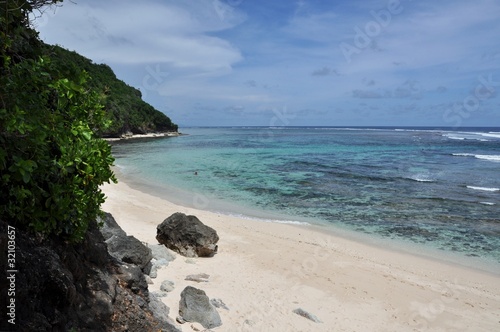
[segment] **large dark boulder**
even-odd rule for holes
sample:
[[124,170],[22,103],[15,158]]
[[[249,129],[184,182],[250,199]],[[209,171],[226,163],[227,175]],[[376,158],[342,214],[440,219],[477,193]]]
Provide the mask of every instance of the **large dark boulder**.
[[182,213],[174,213],[157,226],[157,234],[156,238],[158,242],[186,257],[211,257],[217,253],[217,243],[219,238],[215,230],[203,224],[197,217],[190,215],[186,215]]
[[122,262],[136,265],[142,269],[144,273],[149,274],[151,267],[151,260],[153,257],[150,249],[146,246],[143,243],[133,236],[112,236],[110,239],[106,240],[109,252],[112,256],[122,261]]
[[107,213],[101,220],[103,224],[100,230],[104,238],[108,248],[109,253],[118,260],[124,263],[133,264],[139,266],[145,274],[149,274],[151,270],[151,259],[153,258],[151,249],[145,245],[143,243],[133,236],[128,236],[119,226],[111,214]]
[[209,298],[204,291],[190,286],[187,286],[181,293],[181,299],[179,303],[179,314],[182,319],[188,322],[197,322],[207,329],[213,328],[223,325],[219,314],[215,308],[210,302]]
[[99,225],[100,223],[100,231],[102,234],[104,238],[104,240],[108,240],[110,238],[115,235],[120,236],[127,236],[126,232],[120,227],[112,215],[112,214],[108,213],[104,213],[103,217],[99,217],[98,220]]

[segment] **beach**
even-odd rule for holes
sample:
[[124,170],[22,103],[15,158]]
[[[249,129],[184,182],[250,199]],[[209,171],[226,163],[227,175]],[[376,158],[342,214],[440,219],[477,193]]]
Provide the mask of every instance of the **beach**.
[[158,133],[136,134],[128,133],[124,134],[119,137],[103,138],[105,140],[109,142],[113,142],[126,140],[133,139],[149,139],[153,138],[172,137],[176,137],[182,135],[181,133],[175,132],[158,132]]
[[[178,315],[180,293],[188,285],[204,290],[210,299],[221,299],[229,309],[218,308],[223,324],[213,331],[493,331],[500,330],[500,279],[499,275],[387,248],[383,248],[339,236],[333,232],[326,232],[313,226],[282,224],[246,219],[185,207],[136,189],[121,181],[117,184],[106,184],[102,188],[107,197],[102,209],[112,214],[118,223],[127,233],[149,244],[156,244],[156,226],[173,213],[180,212],[198,217],[203,223],[215,229],[220,237],[218,253],[214,257],[189,259],[176,254],[176,259],[159,271],[149,288],[150,292],[158,292],[163,280],[174,281],[175,289],[162,299],[170,309],[170,317],[175,320]],[[208,282],[184,281],[187,275],[205,273],[209,275]],[[315,322],[292,312],[300,307],[322,322]],[[178,326],[184,331],[196,331],[197,325],[187,323]]]

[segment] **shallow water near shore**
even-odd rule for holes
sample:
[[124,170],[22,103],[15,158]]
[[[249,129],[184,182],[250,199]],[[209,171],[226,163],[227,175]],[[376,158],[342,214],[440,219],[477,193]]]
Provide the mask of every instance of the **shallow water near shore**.
[[443,256],[453,255],[467,259],[469,264],[491,264],[492,271],[500,268],[500,146],[500,128],[462,128],[458,130],[425,128],[252,128],[186,128],[182,130],[187,136],[159,139],[121,142],[113,145],[113,151],[119,171],[125,179],[183,205],[274,222],[319,224],[323,227],[357,233],[376,241],[381,240],[418,252],[430,249]]

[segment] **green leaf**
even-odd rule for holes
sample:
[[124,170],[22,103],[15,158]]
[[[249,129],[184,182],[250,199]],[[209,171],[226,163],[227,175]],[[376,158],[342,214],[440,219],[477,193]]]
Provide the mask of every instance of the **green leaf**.
[[23,182],[26,184],[30,182],[31,176],[29,172],[22,171],[21,174],[22,174]]
[[90,141],[88,140],[91,140],[92,134],[91,132],[85,131],[83,133],[82,131],[82,135],[86,140]]

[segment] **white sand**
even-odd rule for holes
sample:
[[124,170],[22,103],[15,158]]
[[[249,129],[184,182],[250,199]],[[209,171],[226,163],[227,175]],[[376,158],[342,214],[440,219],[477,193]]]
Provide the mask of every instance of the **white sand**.
[[[224,324],[213,331],[437,331],[500,331],[500,276],[407,254],[367,245],[336,236],[324,234],[312,227],[270,223],[241,219],[180,206],[136,190],[121,182],[119,184],[105,185],[103,189],[108,198],[102,209],[111,213],[126,232],[147,243],[156,244],[156,226],[173,213],[180,212],[197,216],[203,223],[214,228],[220,236],[218,255],[211,258],[197,258],[193,264],[180,255],[167,267],[160,270],[149,291],[158,291],[162,280],[172,280],[176,288],[163,300],[170,308],[170,315],[175,321],[181,291],[188,285],[203,289],[210,298],[220,298],[230,310],[218,309]],[[210,275],[209,282],[199,283],[183,280],[188,274],[206,273]],[[299,307],[318,317],[323,323],[315,323],[292,312]],[[193,331],[191,323],[180,325],[183,331]]]
[[149,138],[171,137],[179,136],[183,134],[176,132],[160,132],[158,133],[138,134],[125,134],[120,137],[112,138],[102,138],[105,140],[109,142],[117,141],[134,139]]

